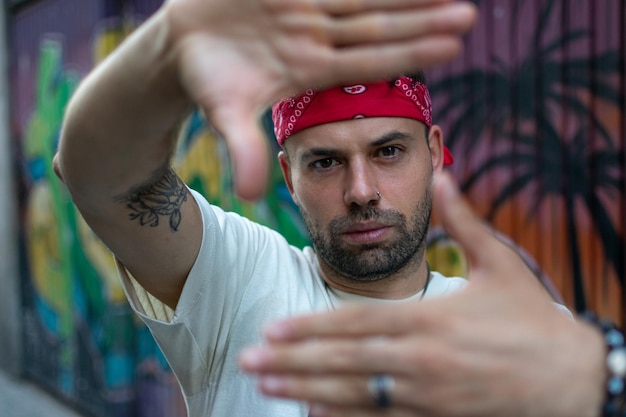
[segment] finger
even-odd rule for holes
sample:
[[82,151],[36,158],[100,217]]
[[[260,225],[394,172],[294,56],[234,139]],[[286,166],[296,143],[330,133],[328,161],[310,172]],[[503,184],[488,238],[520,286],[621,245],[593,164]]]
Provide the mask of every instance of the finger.
[[322,14],[298,13],[283,14],[279,21],[280,27],[295,36],[301,35],[305,33],[312,34],[315,39],[327,40],[336,46],[342,46],[393,41],[401,40],[442,33],[455,34],[462,34],[471,28],[476,18],[476,7],[470,3],[453,3],[453,4],[414,10],[401,10],[393,12],[380,10],[343,17],[335,18]]
[[302,12],[322,12],[329,15],[347,15],[354,14],[376,10],[389,10],[426,8],[434,5],[438,5],[451,2],[453,0],[266,0],[262,3],[266,10],[272,12],[273,14],[280,13],[297,11]]
[[418,314],[414,311],[416,307],[414,303],[405,303],[395,305],[391,308],[385,305],[347,305],[333,311],[295,317],[271,323],[265,329],[265,336],[268,340],[277,342],[316,337],[320,338],[335,337],[359,337],[363,338],[386,335],[390,336],[401,334],[416,326],[423,328],[430,329],[437,327],[437,317],[426,310],[422,311]]
[[[310,403],[322,403],[328,406],[350,407],[372,411],[378,411],[376,393],[372,391],[371,385],[376,383],[370,380],[374,374],[361,374],[357,375],[343,374],[292,374],[288,375],[264,375],[258,378],[258,388],[264,395],[281,398],[303,401]],[[388,399],[396,410],[405,407],[415,407],[413,399],[416,395],[415,390],[421,388],[418,384],[401,376],[392,376],[393,383],[386,393]]]
[[[439,343],[428,338],[424,339],[417,333],[408,336],[388,337],[379,336],[364,338],[356,338],[352,335],[340,334],[335,338],[297,340],[286,343],[273,343],[260,347],[252,347],[242,350],[239,361],[242,370],[249,373],[264,374],[286,374],[303,373],[307,374],[350,373],[363,373],[367,374],[390,373],[409,376],[415,368],[420,368],[425,376],[431,371],[430,360],[440,355],[443,349]],[[437,333],[424,331],[431,337]],[[419,349],[414,348],[418,345]]]
[[326,13],[334,15],[345,15],[377,10],[386,10],[409,9],[425,8],[433,5],[437,5],[446,3],[450,3],[451,0],[304,0],[303,2],[313,3]]
[[442,34],[460,35],[470,29],[475,20],[476,14],[475,6],[467,3],[455,3],[447,5],[420,10],[399,11],[394,13],[375,12],[362,14],[352,17],[333,20],[329,29],[331,41],[338,46],[344,46],[356,44],[376,43],[409,39]]
[[417,417],[426,416],[426,414],[422,414],[418,411],[410,409],[395,407],[390,408],[392,409],[382,410],[377,408],[362,406],[337,406],[321,403],[314,403],[310,405],[309,413],[309,417],[379,417],[383,416],[388,417]]
[[336,375],[313,375],[295,374],[293,375],[264,375],[259,377],[258,382],[259,389],[264,395],[281,398],[285,398],[310,402],[321,402],[334,405],[373,405],[372,398],[367,389],[367,377],[363,375],[356,376]]
[[[434,35],[424,39],[355,46],[334,49],[331,47],[318,49],[315,53],[308,57],[304,57],[297,52],[308,46],[307,42],[300,48],[289,47],[289,42],[284,41],[284,47],[278,47],[281,55],[280,59],[292,65],[297,65],[299,69],[298,78],[293,80],[299,90],[315,85],[319,88],[346,83],[377,81],[383,78],[396,76],[406,72],[413,72],[417,69],[425,69],[439,63],[448,61],[458,54],[462,47],[461,42],[457,36],[447,35]],[[307,59],[307,64],[303,66],[303,58]]]
[[496,254],[509,256],[514,254],[503,254],[504,245],[495,237],[493,232],[473,211],[461,194],[456,184],[448,172],[443,172],[436,177],[433,206],[440,218],[446,231],[464,250],[470,262],[470,267],[483,267],[498,260]]
[[224,107],[216,110],[212,119],[214,125],[224,138],[228,147],[233,165],[234,185],[235,193],[240,197],[247,200],[253,201],[261,197],[265,191],[269,174],[269,153],[267,140],[258,122],[257,115],[251,110],[242,109],[238,111]]
[[391,43],[351,47],[342,49],[335,55],[331,57],[328,74],[340,82],[353,82],[355,78],[354,69],[359,67],[359,81],[365,81],[375,80],[383,77],[388,77],[417,69],[426,69],[436,64],[446,62],[452,59],[461,51],[462,43],[458,37],[450,35],[434,35],[424,39],[413,40]]
[[[390,369],[397,360],[394,354],[399,344],[388,344],[386,339],[381,337],[371,338],[348,338],[342,333],[342,339],[324,339],[323,343],[315,339],[304,340],[288,344],[273,344],[261,347],[248,348],[243,350],[240,356],[240,365],[244,371],[259,373],[287,373],[316,373],[351,372],[355,369],[364,372],[372,373]],[[397,371],[402,371],[403,365],[399,365]]]

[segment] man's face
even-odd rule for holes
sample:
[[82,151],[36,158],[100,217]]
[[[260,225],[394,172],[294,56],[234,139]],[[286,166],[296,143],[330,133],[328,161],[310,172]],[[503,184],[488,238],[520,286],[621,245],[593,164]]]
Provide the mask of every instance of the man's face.
[[422,123],[407,118],[369,118],[324,124],[304,130],[287,140],[286,147],[289,156],[281,155],[281,165],[294,200],[300,209],[321,262],[343,278],[363,282],[376,281],[390,276],[417,258],[423,258],[431,208],[433,167],[425,127]]

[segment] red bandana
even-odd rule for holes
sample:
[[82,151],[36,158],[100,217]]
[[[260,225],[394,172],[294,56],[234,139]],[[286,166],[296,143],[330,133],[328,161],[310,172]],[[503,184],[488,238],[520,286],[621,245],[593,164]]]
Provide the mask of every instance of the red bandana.
[[[386,81],[348,86],[336,87],[321,91],[310,89],[299,95],[283,99],[274,105],[272,111],[275,132],[278,143],[282,146],[287,138],[296,133],[307,128],[326,123],[369,117],[404,117],[420,121],[430,128],[432,124],[432,106],[430,96],[426,86],[407,77],[401,77],[392,85]],[[453,162],[453,158],[449,150],[444,145],[444,164],[448,165]]]

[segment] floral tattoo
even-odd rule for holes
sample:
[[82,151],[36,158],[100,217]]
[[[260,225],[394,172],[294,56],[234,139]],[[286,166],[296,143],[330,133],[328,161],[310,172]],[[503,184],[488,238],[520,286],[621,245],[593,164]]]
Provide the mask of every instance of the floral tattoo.
[[176,175],[172,169],[168,169],[159,180],[145,187],[140,188],[138,191],[133,191],[119,199],[132,212],[128,215],[131,221],[138,220],[141,226],[148,225],[151,227],[158,227],[161,216],[169,217],[169,224],[172,230],[177,231],[181,221],[181,213],[180,209],[182,205],[187,199],[188,190],[180,178]]

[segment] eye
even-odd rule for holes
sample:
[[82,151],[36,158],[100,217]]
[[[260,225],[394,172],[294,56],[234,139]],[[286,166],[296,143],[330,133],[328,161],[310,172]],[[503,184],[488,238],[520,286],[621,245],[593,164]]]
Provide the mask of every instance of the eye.
[[379,152],[381,156],[386,157],[392,157],[397,155],[400,151],[399,147],[393,146],[387,146],[380,148]]
[[317,160],[311,163],[311,166],[316,169],[328,169],[338,164],[338,163],[335,159],[331,158],[326,158],[318,160]]

